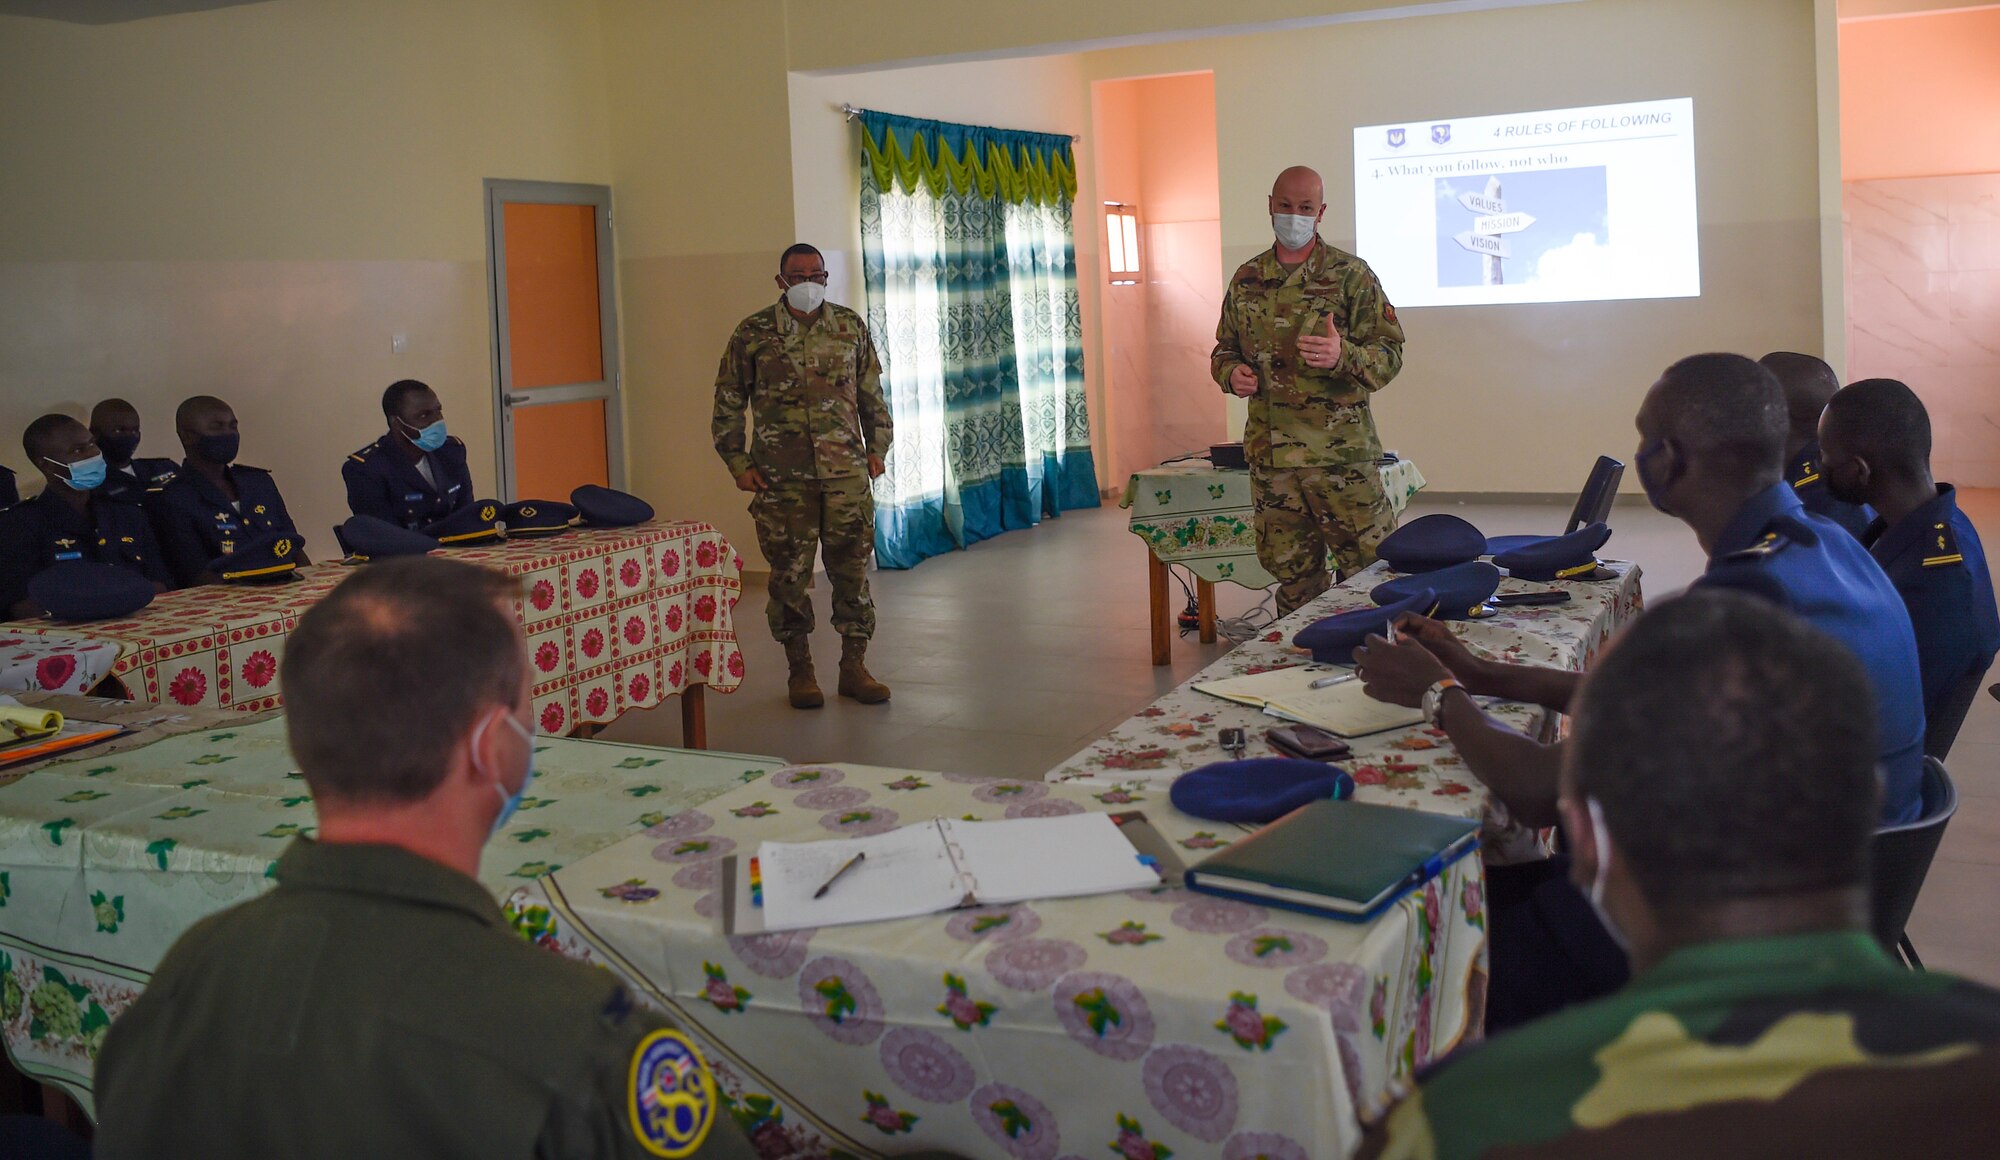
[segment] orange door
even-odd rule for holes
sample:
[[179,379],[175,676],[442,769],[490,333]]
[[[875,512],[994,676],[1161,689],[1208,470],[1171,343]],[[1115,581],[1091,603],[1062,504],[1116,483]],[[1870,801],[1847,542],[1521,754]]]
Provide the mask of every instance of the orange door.
[[600,186],[488,181],[501,475],[504,497],[565,500],[579,484],[623,486],[615,323],[609,248],[609,189]]

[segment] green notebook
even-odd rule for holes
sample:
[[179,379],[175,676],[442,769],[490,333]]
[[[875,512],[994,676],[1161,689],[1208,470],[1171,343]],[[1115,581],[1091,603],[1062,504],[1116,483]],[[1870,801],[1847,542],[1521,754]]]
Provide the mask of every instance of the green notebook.
[[1403,894],[1430,880],[1455,860],[1477,848],[1479,822],[1407,809],[1340,800],[1320,800],[1305,806],[1218,851],[1185,874],[1188,889],[1350,921],[1367,920]]

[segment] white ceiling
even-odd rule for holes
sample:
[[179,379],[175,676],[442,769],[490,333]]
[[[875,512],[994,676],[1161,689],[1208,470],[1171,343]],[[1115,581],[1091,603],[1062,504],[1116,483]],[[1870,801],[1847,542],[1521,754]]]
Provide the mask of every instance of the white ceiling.
[[0,13],[65,21],[82,24],[110,24],[172,14],[245,5],[263,0],[0,0]]

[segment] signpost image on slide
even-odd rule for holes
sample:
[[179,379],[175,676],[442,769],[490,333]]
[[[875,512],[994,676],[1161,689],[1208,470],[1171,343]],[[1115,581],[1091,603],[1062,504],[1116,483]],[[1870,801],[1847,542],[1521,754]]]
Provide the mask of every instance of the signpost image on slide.
[[1699,296],[1700,287],[1691,100],[1679,99],[1355,129],[1356,245],[1399,307]]

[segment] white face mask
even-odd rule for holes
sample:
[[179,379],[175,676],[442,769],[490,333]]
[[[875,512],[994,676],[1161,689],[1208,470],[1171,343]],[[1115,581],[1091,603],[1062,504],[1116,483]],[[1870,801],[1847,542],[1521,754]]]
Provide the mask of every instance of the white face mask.
[[818,309],[825,300],[826,287],[814,281],[803,281],[786,288],[785,298],[792,308],[803,313],[810,313]]
[[1601,806],[1596,799],[1590,798],[1586,803],[1591,818],[1596,856],[1596,869],[1588,895],[1588,901],[1608,934],[1620,948],[1629,950],[1626,936],[1605,907],[1604,902],[1610,856],[1610,836],[1606,827]]
[[1272,214],[1272,227],[1278,242],[1288,250],[1302,250],[1313,238],[1316,228],[1316,217],[1291,214]]

